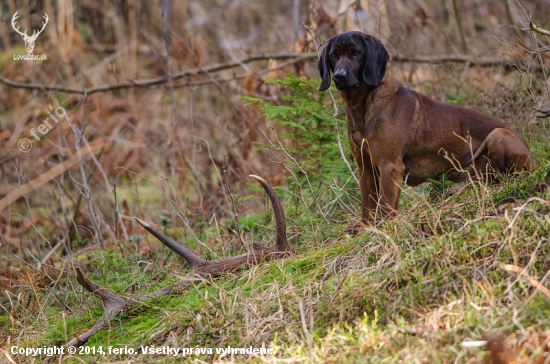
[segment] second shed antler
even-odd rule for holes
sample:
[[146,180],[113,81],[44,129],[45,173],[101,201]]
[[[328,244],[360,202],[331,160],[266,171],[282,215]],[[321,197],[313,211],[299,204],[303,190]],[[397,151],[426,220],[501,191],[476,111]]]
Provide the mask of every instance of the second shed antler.
[[[247,253],[236,256],[211,260],[205,260],[199,257],[189,249],[179,244],[157,230],[145,221],[135,218],[137,222],[169,248],[182,257],[189,263],[191,269],[190,274],[191,278],[214,276],[234,271],[244,265],[255,265],[265,261],[283,258],[293,253],[294,249],[289,245],[286,234],[286,223],[284,213],[278,197],[272,187],[261,177],[254,175],[249,176],[260,183],[266,192],[272,205],[275,217],[276,233],[276,244],[268,248],[258,242],[254,242],[251,250]],[[149,294],[127,298],[112,291],[101,287],[87,278],[77,266],[77,280],[83,288],[100,298],[103,304],[106,319],[100,319],[91,329],[68,342],[65,346],[73,346],[82,345],[87,342],[90,337],[107,326],[108,321],[137,303],[168,295],[175,291],[180,291],[192,283],[192,279],[185,278],[169,286]]]

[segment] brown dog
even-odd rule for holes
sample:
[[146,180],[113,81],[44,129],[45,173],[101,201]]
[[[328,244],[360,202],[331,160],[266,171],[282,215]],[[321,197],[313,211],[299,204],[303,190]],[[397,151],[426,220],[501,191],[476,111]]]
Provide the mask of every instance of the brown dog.
[[351,150],[358,167],[360,182],[362,217],[365,224],[378,217],[396,213],[402,183],[414,186],[445,173],[454,182],[466,181],[468,174],[474,176],[491,177],[492,171],[503,173],[510,171],[532,170],[532,158],[528,146],[518,131],[501,121],[474,110],[459,106],[441,103],[402,86],[400,82],[385,74],[389,54],[377,38],[360,32],[347,32],[334,37],[327,43],[317,67],[323,80],[319,90],[326,90],[331,84],[331,76],[340,92],[345,105],[349,139]]

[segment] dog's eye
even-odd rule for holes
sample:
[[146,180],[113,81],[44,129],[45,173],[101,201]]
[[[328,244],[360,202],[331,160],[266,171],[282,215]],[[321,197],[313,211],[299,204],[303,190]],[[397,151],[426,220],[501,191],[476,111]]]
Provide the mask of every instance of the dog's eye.
[[329,56],[329,57],[335,59],[333,58],[337,58],[337,55],[335,53],[331,53]]
[[355,51],[353,54],[354,57],[358,57],[361,56],[361,52],[359,51]]

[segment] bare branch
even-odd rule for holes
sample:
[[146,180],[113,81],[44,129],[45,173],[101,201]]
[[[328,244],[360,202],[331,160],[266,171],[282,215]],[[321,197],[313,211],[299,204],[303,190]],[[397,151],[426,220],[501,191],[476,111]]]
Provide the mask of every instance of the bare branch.
[[166,76],[161,76],[148,79],[133,79],[117,84],[109,84],[92,87],[87,89],[66,87],[64,86],[39,84],[31,83],[18,83],[0,76],[0,81],[10,86],[19,88],[34,89],[38,89],[48,91],[60,91],[70,93],[86,94],[89,95],[99,92],[112,91],[121,89],[132,88],[146,87],[164,84],[170,79],[175,80],[183,78],[216,72],[236,67],[240,67],[243,64],[264,60],[283,59],[293,59],[294,63],[310,58],[313,58],[314,54],[302,53],[278,53],[274,54],[260,54],[252,55],[242,60],[227,63],[208,67],[201,67],[175,73],[170,77]]
[[[84,94],[90,95],[99,92],[103,92],[131,88],[138,88],[162,85],[170,79],[174,80],[226,70],[256,61],[276,59],[288,59],[284,66],[310,59],[317,59],[317,53],[277,53],[273,54],[262,54],[252,55],[244,59],[232,62],[201,68],[197,68],[175,73],[171,77],[163,76],[147,79],[133,79],[117,84],[108,84],[91,87],[87,89],[62,86],[31,83],[21,83],[13,81],[4,77],[0,76],[0,82],[12,87],[28,89],[35,89],[47,91],[60,91],[69,93]],[[407,56],[399,54],[394,54],[390,59],[395,62],[426,63],[469,63],[473,66],[486,67],[498,65],[505,67],[509,67],[518,63],[513,60],[506,60],[496,57],[478,57],[466,55],[417,56]],[[191,82],[180,85],[173,85],[176,87],[205,84],[214,82],[211,80]],[[224,82],[243,77],[239,76],[221,80]],[[266,73],[262,71],[257,73]],[[278,66],[277,69],[282,68]]]
[[548,36],[550,36],[550,31],[549,31],[538,26],[531,21],[529,23],[530,29],[541,34]]
[[473,66],[486,67],[501,65],[505,67],[512,66],[518,62],[511,60],[505,60],[501,57],[479,57],[461,54],[457,55],[446,55],[424,56],[409,56],[401,54],[391,55],[391,61],[409,63],[429,63],[427,64],[436,63],[469,63]]

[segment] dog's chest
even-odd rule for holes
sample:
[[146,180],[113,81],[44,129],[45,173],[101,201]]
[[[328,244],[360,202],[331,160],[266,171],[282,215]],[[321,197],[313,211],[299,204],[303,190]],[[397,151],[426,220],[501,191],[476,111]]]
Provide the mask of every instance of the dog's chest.
[[352,103],[353,104],[346,104],[346,119],[348,130],[352,133],[358,132],[363,133],[365,132],[365,125],[366,109],[364,105],[360,106]]
[[391,136],[386,134],[390,133],[391,126],[385,125],[384,126],[383,119],[374,108],[361,108],[363,109],[352,110],[348,109],[346,115],[348,134],[350,141],[359,146],[367,142],[371,143],[375,142],[377,143]]
[[364,138],[374,137],[382,127],[386,128],[388,126],[383,124],[384,119],[390,119],[383,114],[391,113],[391,107],[388,108],[397,93],[398,89],[393,83],[386,81],[380,86],[373,90],[368,91],[357,91],[356,95],[348,94],[342,94],[346,112],[346,118],[348,129],[351,133],[361,132]]

